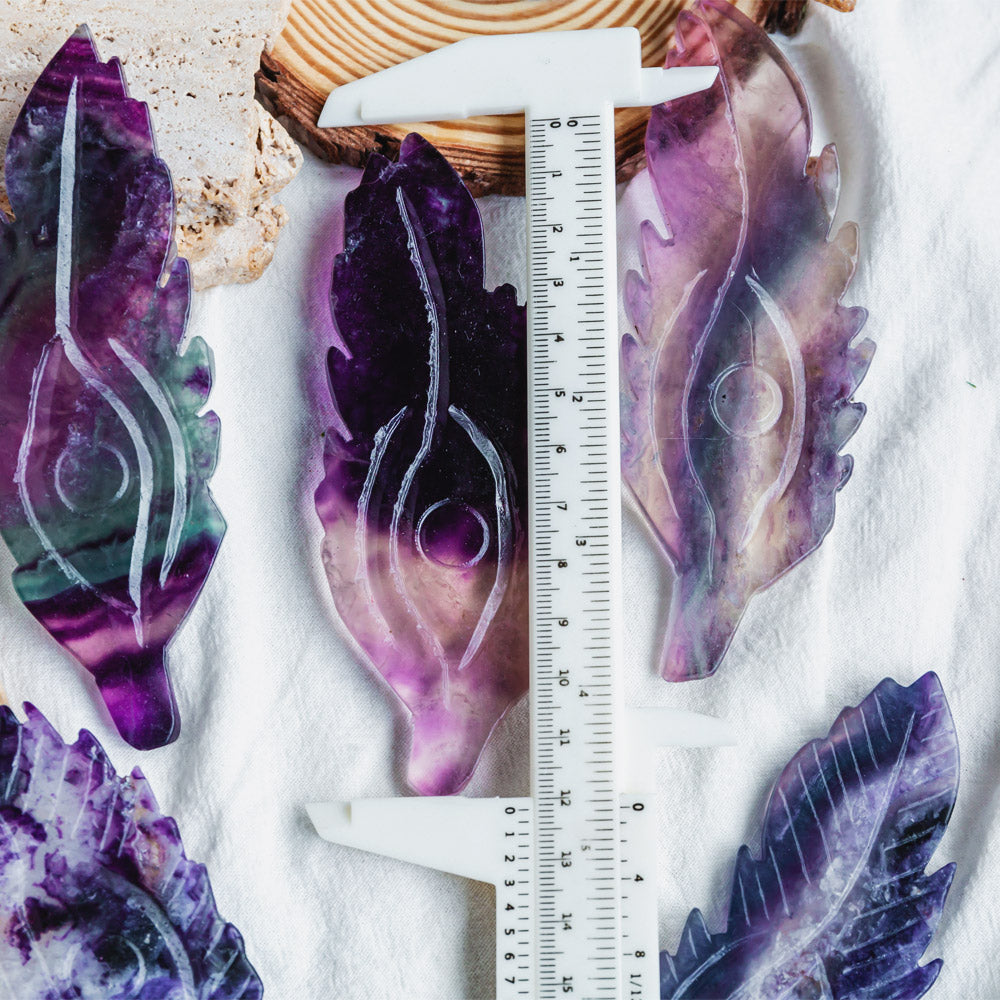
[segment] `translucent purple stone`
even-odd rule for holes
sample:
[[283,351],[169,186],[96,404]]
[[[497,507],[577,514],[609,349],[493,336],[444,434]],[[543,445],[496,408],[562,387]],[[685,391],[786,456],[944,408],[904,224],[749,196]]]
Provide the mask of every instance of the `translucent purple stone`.
[[325,477],[316,494],[317,509],[326,530],[322,557],[340,616],[375,668],[391,686],[414,719],[408,783],[421,794],[449,794],[464,788],[492,729],[508,707],[527,691],[528,641],[526,539],[520,519],[527,507],[525,313],[510,285],[488,292],[483,287],[484,248],[481,221],[474,200],[444,158],[417,134],[403,141],[398,164],[373,155],[359,185],[346,200],[345,251],[336,259],[332,285],[333,314],[343,344],[329,350],[329,378],[341,423],[326,434]]
[[187,263],[173,252],[174,198],[167,166],[156,156],[147,107],[128,98],[119,62],[101,63],[86,27],[72,36],[39,77],[16,122],[6,152],[6,185],[15,218],[0,217],[0,531],[17,560],[14,585],[29,612],[92,673],[120,734],[138,749],[159,746],[177,738],[180,723],[165,664],[165,648],[197,597],[226,527],[206,488],[217,457],[218,420],[213,412],[200,416],[211,384],[211,359],[206,343],[196,338],[179,354],[188,314],[190,287]]
[[793,757],[777,781],[765,813],[760,858],[742,846],[737,856],[726,930],[711,935],[699,910],[691,912],[675,955],[661,955],[661,993],[664,1000],[723,1000],[811,998],[815,1000],[917,1000],[931,987],[941,970],[942,960],[919,964],[939,921],[956,866],[949,864],[928,875],[925,870],[946,828],[955,803],[959,773],[958,743],[950,711],[938,677],[929,672],[908,688],[884,679],[858,707],[843,710],[825,739],[810,742]]
[[160,814],[152,792],[138,768],[127,778],[119,778],[92,734],[82,730],[75,745],[67,745],[37,710],[28,704],[24,724],[5,706],[0,706],[0,995],[25,1000],[255,1000],[263,994],[260,980],[246,958],[240,933],[218,915],[205,868],[186,859],[175,821]]
[[849,222],[829,241],[839,185],[837,159],[832,145],[810,160],[811,124],[805,92],[790,67],[766,34],[727,3],[702,0],[677,20],[677,47],[668,55],[667,66],[718,65],[721,73],[713,88],[654,108],[645,140],[649,173],[663,219],[642,225],[644,275],[629,274],[625,292],[627,311],[636,329],[622,340],[623,475],[677,576],[660,668],[668,680],[708,677],[718,667],[750,599],[815,549],[832,525],[836,493],[852,473],[851,458],[837,454],[863,418],[864,407],[850,399],[872,360],[872,341],[852,342],[866,320],[866,310],[838,305],[856,269],[857,227]]

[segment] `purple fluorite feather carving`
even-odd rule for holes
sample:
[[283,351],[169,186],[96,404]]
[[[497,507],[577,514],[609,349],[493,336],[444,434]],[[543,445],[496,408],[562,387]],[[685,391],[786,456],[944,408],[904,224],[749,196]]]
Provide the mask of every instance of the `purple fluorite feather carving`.
[[80,28],[40,75],[15,124],[6,152],[6,184],[15,219],[0,218],[0,530],[18,561],[13,583],[31,613],[92,672],[121,735],[139,749],[162,745],[177,737],[180,723],[164,660],[166,646],[196,598],[215,557],[225,526],[206,488],[217,456],[218,420],[212,412],[199,417],[211,384],[210,351],[199,338],[178,354],[189,310],[188,264],[173,254],[174,198],[169,172],[156,154],[147,107],[128,98],[119,62],[100,63],[87,28]]
[[718,64],[721,74],[712,89],[654,108],[645,140],[650,176],[669,236],[662,240],[651,221],[642,227],[645,276],[628,275],[625,304],[637,331],[623,337],[623,474],[676,573],[671,612],[661,665],[665,678],[679,680],[709,676],[720,664],[749,599],[815,549],[833,523],[835,495],[851,474],[851,458],[837,454],[861,421],[865,409],[850,400],[868,367],[875,346],[868,340],[852,345],[867,312],[838,305],[855,271],[857,228],[850,222],[828,241],[838,190],[838,166],[832,145],[810,162],[811,125],[806,97],[794,73],[766,34],[726,3],[704,0],[677,20],[677,48],[668,55],[667,66]]
[[398,164],[373,155],[360,183],[346,200],[345,249],[335,262],[332,289],[335,321],[343,343],[329,351],[329,377],[342,425],[326,434],[325,477],[316,494],[317,509],[326,531],[322,555],[340,617],[414,718],[409,783],[421,794],[450,794],[464,787],[497,720],[527,689],[526,541],[518,516],[526,510],[525,346],[526,314],[509,285],[488,293],[483,286],[484,248],[481,221],[474,200],[444,158],[418,135],[403,141]]
[[955,869],[951,863],[928,875],[925,870],[948,824],[957,793],[959,766],[957,737],[938,676],[930,672],[906,689],[886,678],[858,707],[843,710],[826,739],[810,742],[793,757],[778,780],[765,813],[760,860],[743,847],[737,856],[727,930],[711,935],[699,910],[691,912],[676,955],[661,958],[661,993],[665,1000],[747,998],[762,1000],[915,1000],[928,990],[940,972],[941,960],[919,965],[937,925]]
[[26,704],[26,721],[20,724],[8,707],[0,705],[0,994],[22,1000],[60,1000],[71,997],[95,1000],[256,1000],[263,995],[260,980],[246,958],[240,933],[219,917],[204,867],[186,859],[175,821],[160,814],[152,792],[138,768],[127,778],[119,778],[92,734],[82,730],[76,743],[68,747],[36,708]]

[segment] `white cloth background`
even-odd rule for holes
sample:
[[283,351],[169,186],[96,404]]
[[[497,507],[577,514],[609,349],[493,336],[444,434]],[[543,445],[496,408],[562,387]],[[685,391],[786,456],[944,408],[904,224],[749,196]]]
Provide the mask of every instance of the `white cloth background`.
[[[941,675],[958,726],[963,767],[957,810],[932,865],[959,862],[945,914],[927,957],[945,956],[944,971],[930,995],[938,1000],[1000,999],[1000,792],[1000,494],[996,483],[1000,446],[1000,218],[996,175],[1000,154],[1000,7],[988,4],[861,0],[851,16],[815,6],[800,38],[778,41],[801,73],[816,114],[815,150],[835,139],[844,175],[841,219],[858,219],[863,230],[859,271],[846,301],[867,306],[878,354],[858,394],[870,411],[848,448],[855,458],[854,476],[839,497],[835,527],[819,551],[752,603],[722,668],[713,680],[671,687],[655,676],[656,654],[669,594],[669,574],[634,513],[626,510],[627,698],[633,703],[690,707],[727,717],[740,729],[741,747],[717,751],[664,751],[659,759],[660,943],[673,949],[689,909],[700,906],[714,929],[722,924],[736,850],[744,841],[757,848],[763,804],[780,768],[803,742],[825,733],[842,705],[855,704],[886,674],[905,684],[932,668]],[[0,552],[0,681],[12,702],[37,703],[67,738],[86,726],[103,742],[120,772],[141,765],[166,812],[178,818],[188,855],[207,864],[221,913],[241,930],[270,1000],[477,1000],[493,996],[493,895],[487,887],[330,845],[316,837],[301,805],[309,800],[400,794],[407,731],[385,686],[363,665],[338,624],[319,558],[321,530],[312,505],[328,411],[322,395],[324,289],[339,236],[342,200],[358,173],[308,159],[284,198],[291,216],[273,265],[255,285],[215,289],[197,297],[190,329],[213,345],[217,366],[211,404],[223,419],[222,457],[211,488],[230,528],[203,594],[172,648],[172,672],[184,722],[181,738],[170,747],[140,755],[116,737],[89,679],[23,611],[10,584],[11,557]],[[527,792],[527,713],[523,703],[498,729],[469,792],[489,795]],[[523,201],[485,198],[490,279],[524,285]],[[636,209],[644,202],[639,180],[622,199],[620,227],[623,266],[635,266]]]

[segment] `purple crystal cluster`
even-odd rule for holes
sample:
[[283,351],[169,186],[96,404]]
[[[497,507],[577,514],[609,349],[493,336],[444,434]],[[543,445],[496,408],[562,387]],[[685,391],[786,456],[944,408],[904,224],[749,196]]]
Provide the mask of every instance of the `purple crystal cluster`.
[[760,858],[743,846],[737,856],[727,928],[711,935],[699,910],[691,912],[676,955],[661,955],[661,993],[664,1000],[824,998],[828,1000],[917,1000],[931,987],[940,972],[941,960],[919,965],[937,925],[955,871],[952,863],[928,875],[925,870],[949,822],[957,793],[959,770],[958,744],[951,715],[939,678],[930,672],[907,688],[884,679],[858,707],[843,710],[825,739],[810,742],[793,757],[777,781],[765,813]]
[[866,310],[839,305],[856,267],[858,228],[849,222],[828,240],[838,194],[838,164],[832,145],[810,160],[811,124],[806,96],[794,72],[764,32],[725,2],[699,0],[692,12],[681,13],[667,67],[717,64],[720,76],[711,89],[654,108],[645,140],[649,172],[667,235],[661,238],[652,220],[642,226],[644,275],[628,275],[625,304],[636,330],[622,341],[623,475],[677,576],[661,666],[667,680],[710,676],[721,662],[750,598],[813,551],[833,524],[835,495],[851,474],[851,458],[838,454],[865,414],[851,398],[866,372],[875,346],[869,341],[852,344],[866,319]]
[[6,185],[15,218],[0,217],[0,530],[18,562],[13,581],[29,612],[92,673],[121,735],[137,748],[158,747],[176,738],[180,723],[165,664],[165,648],[197,597],[226,527],[206,488],[216,462],[219,426],[215,413],[200,415],[211,385],[211,359],[206,343],[196,338],[179,354],[188,314],[190,286],[187,263],[173,252],[174,196],[168,169],[156,155],[147,107],[128,98],[119,62],[101,63],[86,27],[71,37],[39,77],[16,122],[6,151]]
[[505,710],[525,693],[528,684],[526,542],[520,519],[526,508],[526,315],[511,286],[485,291],[483,230],[476,205],[456,173],[433,147],[416,134],[404,139],[397,164],[375,154],[346,204],[345,249],[335,262],[332,286],[333,314],[342,343],[329,351],[329,379],[341,423],[326,434],[325,476],[315,496],[324,529],[323,559],[340,618],[412,715],[413,731],[408,783],[421,794],[447,794],[459,791],[469,779],[488,736]]
[[246,958],[240,933],[219,917],[204,867],[186,859],[175,821],[160,814],[149,786],[137,768],[129,778],[119,778],[92,734],[82,730],[76,743],[68,746],[35,708],[25,705],[27,720],[20,724],[8,707],[0,706],[0,994],[19,1000],[255,1000],[263,995],[260,980]]

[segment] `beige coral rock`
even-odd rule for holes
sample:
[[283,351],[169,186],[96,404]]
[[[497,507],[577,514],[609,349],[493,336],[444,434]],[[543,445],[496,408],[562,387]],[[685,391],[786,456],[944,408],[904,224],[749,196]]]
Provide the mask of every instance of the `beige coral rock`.
[[159,152],[171,170],[177,195],[177,238],[179,252],[191,261],[195,287],[255,280],[269,264],[287,214],[273,199],[301,167],[301,152],[282,127],[254,101],[254,76],[262,50],[271,48],[287,16],[290,0],[43,0],[0,0],[0,149],[4,148],[14,121],[27,94],[41,70],[80,22],[89,25],[104,60],[116,55],[123,64],[131,95],[150,104]]

